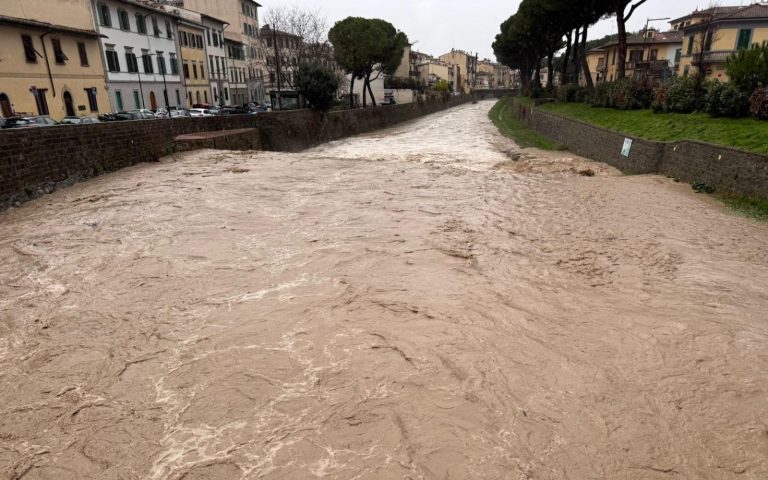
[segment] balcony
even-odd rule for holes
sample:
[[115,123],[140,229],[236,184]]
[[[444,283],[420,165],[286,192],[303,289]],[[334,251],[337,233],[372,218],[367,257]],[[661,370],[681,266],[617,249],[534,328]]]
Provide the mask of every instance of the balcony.
[[714,51],[704,52],[703,54],[699,53],[692,55],[692,63],[696,64],[702,62],[702,60],[704,64],[714,64],[725,63],[728,58],[737,51],[735,50],[727,50],[723,51]]

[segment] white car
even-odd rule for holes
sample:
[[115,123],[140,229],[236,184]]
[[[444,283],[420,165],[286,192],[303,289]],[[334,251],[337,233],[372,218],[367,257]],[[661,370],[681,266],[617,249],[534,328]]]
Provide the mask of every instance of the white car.
[[190,116],[195,117],[206,117],[213,116],[213,114],[210,110],[206,109],[203,109],[197,108],[195,109],[190,109],[189,112]]

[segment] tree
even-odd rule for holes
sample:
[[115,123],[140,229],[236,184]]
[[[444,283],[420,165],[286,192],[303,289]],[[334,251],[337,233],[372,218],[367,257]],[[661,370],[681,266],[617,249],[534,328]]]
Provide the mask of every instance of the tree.
[[322,111],[326,111],[333,107],[338,86],[338,82],[334,73],[328,69],[317,63],[306,63],[299,66],[296,83],[297,89],[304,93],[307,100],[313,108]]
[[305,10],[296,6],[290,7],[270,7],[265,16],[265,24],[261,32],[263,39],[267,46],[265,54],[267,61],[267,68],[271,76],[275,78],[279,90],[283,87],[296,88],[295,81],[295,75],[300,65],[319,61],[327,56],[327,19],[320,14],[319,10]]
[[[351,75],[350,92],[354,92],[354,83],[356,79],[364,80],[363,91],[363,106],[366,106],[366,94],[369,93],[374,106],[376,105],[370,83],[382,74],[392,74],[398,67],[402,59],[405,48],[408,44],[408,38],[403,32],[399,32],[391,23],[380,19],[367,19],[359,17],[349,17],[336,23],[329,33],[329,38],[334,47],[337,63]],[[350,96],[350,106],[354,105],[352,96]],[[375,72],[376,76],[372,78]]]
[[748,49],[742,49],[728,58],[726,62],[726,72],[734,86],[744,93],[750,95],[761,85],[768,85],[768,42],[761,45],[754,45]]
[[695,89],[694,91],[697,104],[703,104],[704,88],[704,82],[706,78],[707,52],[711,51],[711,46],[720,38],[716,28],[717,13],[719,6],[717,2],[711,1],[708,8],[698,13],[698,21],[695,25],[695,32],[689,41],[693,42],[692,51],[693,54],[692,65],[697,69],[694,77],[695,83]]
[[608,1],[598,2],[602,8],[599,10],[612,11],[616,17],[618,31],[617,72],[617,80],[625,78],[626,74],[627,35],[626,28],[626,24],[638,8],[648,1],[646,0],[606,0]]

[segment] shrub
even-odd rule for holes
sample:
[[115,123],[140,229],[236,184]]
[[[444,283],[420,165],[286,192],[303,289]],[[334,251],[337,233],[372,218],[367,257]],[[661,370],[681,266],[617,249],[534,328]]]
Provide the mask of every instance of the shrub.
[[768,87],[764,86],[756,89],[750,99],[750,113],[756,118],[760,120],[768,120]]
[[721,117],[740,118],[748,115],[750,108],[750,100],[748,96],[742,92],[733,84],[716,81],[709,84],[705,97],[704,111],[713,117]]
[[768,85],[768,44],[764,43],[761,45],[754,45],[749,49],[742,49],[728,58],[726,64],[726,72],[730,78],[732,83],[743,93],[748,95],[755,91],[760,85]]
[[653,90],[647,82],[629,79],[625,79],[615,82],[598,85],[589,99],[588,103],[594,106],[606,108],[614,108],[624,110],[642,109],[650,107],[653,99]]
[[597,85],[587,100],[587,103],[595,107],[600,107],[604,108],[611,107],[610,96],[610,92],[612,87],[612,83],[602,83]]
[[587,95],[587,91],[586,88],[573,84],[568,84],[557,89],[556,98],[562,102],[569,103],[582,103]]
[[322,111],[329,111],[334,105],[336,94],[338,87],[338,80],[333,72],[318,64],[311,64],[304,64],[299,67],[297,74],[297,88],[304,93],[307,100],[313,108]]
[[[652,107],[657,112],[690,113],[703,110],[704,106],[703,96],[696,95],[697,83],[697,79],[693,76],[687,77],[677,77],[666,83],[657,89]],[[704,83],[702,87],[706,88],[708,84]]]

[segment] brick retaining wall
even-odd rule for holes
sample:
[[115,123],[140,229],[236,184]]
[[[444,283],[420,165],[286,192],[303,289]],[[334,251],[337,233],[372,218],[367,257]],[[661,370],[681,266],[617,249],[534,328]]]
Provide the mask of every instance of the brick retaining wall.
[[[575,154],[612,165],[626,173],[637,174],[664,174],[688,183],[703,182],[715,187],[717,191],[734,193],[768,200],[768,157],[758,154],[697,141],[665,142],[650,141],[611,131],[583,122],[515,103],[518,117],[529,127],[550,139],[562,144]],[[626,137],[632,139],[633,145],[629,157],[622,156],[621,151]]]
[[383,128],[471,101],[471,96],[457,96],[449,100],[333,112],[325,115],[309,110],[200,118],[179,118],[168,120],[113,122],[109,123],[0,131],[0,209],[93,176],[143,162],[156,161],[174,151],[174,138],[179,135],[229,129],[257,128],[258,142],[266,150],[295,152],[325,142]]

